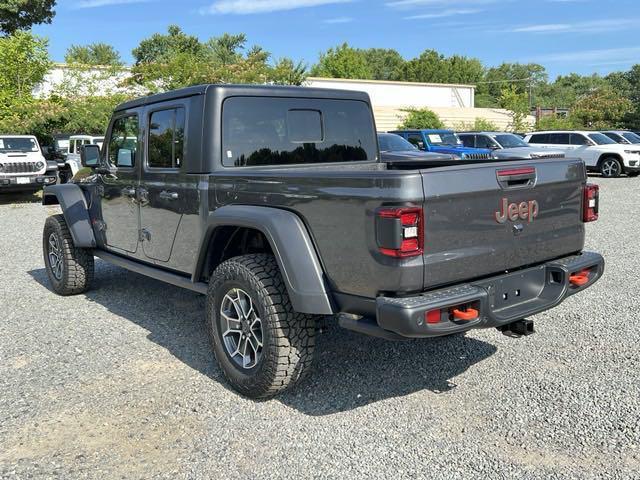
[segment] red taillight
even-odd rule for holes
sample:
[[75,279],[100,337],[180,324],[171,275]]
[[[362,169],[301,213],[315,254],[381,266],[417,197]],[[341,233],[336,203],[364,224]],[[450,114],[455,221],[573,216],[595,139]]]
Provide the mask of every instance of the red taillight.
[[431,310],[433,311],[428,311],[425,315],[425,317],[427,324],[436,324],[440,322],[441,320],[441,310]]
[[421,255],[423,252],[423,210],[420,208],[413,208],[401,207],[399,208],[384,208],[377,211],[377,239],[379,250],[384,255],[400,258],[404,258]]
[[599,213],[599,186],[594,184],[588,184],[584,186],[583,205],[583,222],[592,222],[598,220]]

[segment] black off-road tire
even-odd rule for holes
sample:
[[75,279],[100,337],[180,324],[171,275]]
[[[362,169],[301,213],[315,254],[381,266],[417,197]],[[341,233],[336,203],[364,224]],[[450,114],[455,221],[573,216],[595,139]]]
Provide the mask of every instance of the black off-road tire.
[[610,178],[616,178],[620,176],[623,172],[623,168],[622,164],[618,158],[611,156],[607,156],[600,161],[599,169],[603,177]]
[[[69,230],[63,215],[59,214],[48,217],[45,223],[43,234],[43,251],[46,270],[53,291],[59,295],[66,296],[83,293],[90,288],[94,275],[94,256],[85,249],[75,247]],[[59,256],[62,266],[59,275],[54,271],[50,254],[52,250],[50,242],[52,234],[55,238],[59,251]]]
[[[216,359],[226,378],[233,388],[245,396],[258,399],[271,397],[291,387],[308,374],[311,368],[315,343],[315,316],[298,313],[293,310],[287,291],[275,258],[268,254],[250,254],[229,259],[217,267],[209,283],[207,299],[207,329]],[[228,352],[223,339],[221,307],[225,296],[235,289],[241,289],[250,296],[262,324],[262,345],[261,357],[253,368],[246,369],[236,364]]]

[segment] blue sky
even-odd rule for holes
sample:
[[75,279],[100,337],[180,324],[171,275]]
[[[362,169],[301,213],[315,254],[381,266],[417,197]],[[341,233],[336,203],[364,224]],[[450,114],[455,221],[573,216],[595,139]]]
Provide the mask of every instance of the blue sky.
[[51,25],[37,26],[34,31],[50,38],[50,52],[55,61],[61,61],[68,45],[104,42],[114,45],[127,62],[131,62],[131,50],[144,38],[155,32],[165,32],[168,25],[174,23],[203,39],[225,33],[246,33],[250,44],[259,44],[277,57],[287,56],[313,63],[321,51],[345,41],[353,46],[394,48],[407,58],[415,56],[425,49],[432,48],[448,55],[457,54],[478,57],[487,65],[497,65],[504,61],[537,62],[545,65],[552,78],[568,72],[605,74],[617,70],[623,70],[640,61],[640,0],[620,0],[605,3],[601,0],[178,0],[58,0],[57,14]]

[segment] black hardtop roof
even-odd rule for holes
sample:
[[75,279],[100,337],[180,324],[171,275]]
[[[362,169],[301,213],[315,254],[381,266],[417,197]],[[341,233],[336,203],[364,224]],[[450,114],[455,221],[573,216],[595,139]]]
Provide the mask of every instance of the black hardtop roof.
[[252,96],[297,97],[332,99],[347,99],[371,102],[367,93],[358,91],[291,86],[259,85],[206,84],[183,88],[139,98],[121,104],[116,107],[116,111],[124,110],[185,97],[215,93],[224,97],[241,95]]

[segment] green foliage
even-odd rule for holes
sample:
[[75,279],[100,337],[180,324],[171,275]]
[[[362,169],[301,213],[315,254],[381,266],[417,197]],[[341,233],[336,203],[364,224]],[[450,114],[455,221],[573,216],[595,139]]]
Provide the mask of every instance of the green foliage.
[[455,130],[460,131],[497,131],[502,130],[496,124],[484,118],[480,117],[476,117],[473,123],[469,122],[461,122],[455,126]]
[[197,37],[188,35],[183,32],[179,26],[173,25],[169,25],[167,35],[156,33],[150,37],[141,41],[138,47],[134,48],[132,52],[136,65],[148,63],[161,62],[165,62],[173,57],[177,54],[187,54],[198,55],[202,49],[202,45]]
[[392,49],[372,48],[370,49],[360,50],[369,68],[370,75],[370,79],[391,81],[400,80],[400,71],[405,62],[400,53]]
[[509,110],[511,118],[511,122],[508,128],[513,131],[517,132],[521,132],[530,128],[526,120],[526,119],[530,112],[527,94],[523,92],[521,93],[515,85],[510,85],[502,89],[500,99],[500,107]]
[[320,55],[318,64],[314,65],[311,71],[312,76],[335,78],[358,79],[368,79],[372,78],[372,72],[370,67],[367,62],[364,51],[352,48],[346,43],[337,47],[329,49]]
[[579,99],[575,104],[570,116],[577,122],[590,129],[599,130],[623,127],[625,118],[633,111],[633,106],[632,101],[609,88],[602,88],[591,93]]
[[585,127],[580,124],[570,117],[552,116],[544,116],[537,121],[535,126],[535,130],[539,131],[554,130],[568,130],[581,129]]
[[299,86],[303,84],[306,79],[307,67],[303,62],[294,63],[294,61],[289,58],[283,58],[278,60],[273,67],[271,74],[271,80],[274,84],[281,85],[295,85]]
[[33,25],[45,23],[50,23],[55,13],[53,9],[57,0],[0,0],[0,33],[2,33],[10,35],[20,30],[29,30]]
[[445,127],[443,123],[435,112],[425,108],[421,109],[404,109],[403,111],[409,113],[398,128],[403,129],[440,129]]
[[4,96],[21,98],[30,96],[34,87],[43,80],[45,75],[52,65],[49,59],[47,49],[48,44],[47,40],[27,32],[18,31],[11,35],[4,37],[0,37],[0,90]]
[[455,83],[474,84],[480,81],[483,76],[483,66],[479,60],[455,55],[451,57],[446,57],[433,50],[425,50],[420,56],[404,63],[400,69],[400,79],[404,81],[428,83]]
[[119,66],[123,64],[119,53],[115,50],[113,46],[103,43],[95,43],[84,46],[72,45],[66,50],[65,61],[68,64],[76,64],[96,66]]
[[503,63],[497,67],[489,68],[478,86],[477,95],[485,95],[487,100],[491,99],[493,104],[488,106],[494,107],[498,105],[502,90],[506,87],[512,86],[518,94],[527,93],[530,87],[535,90],[542,85],[546,84],[548,76],[544,67],[538,64]]

